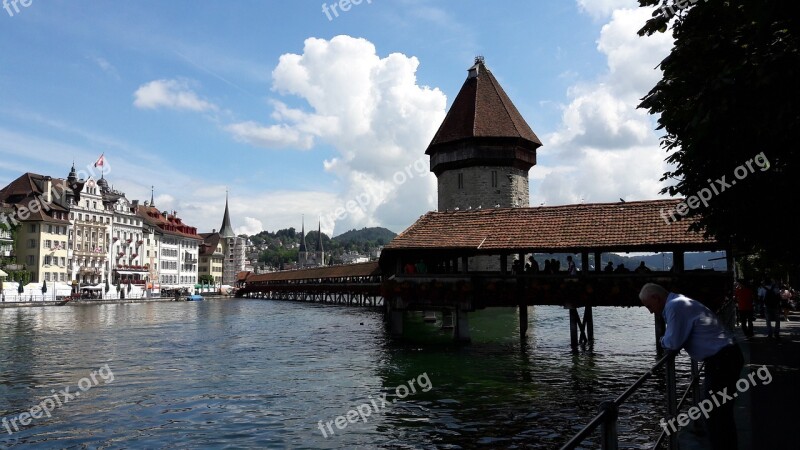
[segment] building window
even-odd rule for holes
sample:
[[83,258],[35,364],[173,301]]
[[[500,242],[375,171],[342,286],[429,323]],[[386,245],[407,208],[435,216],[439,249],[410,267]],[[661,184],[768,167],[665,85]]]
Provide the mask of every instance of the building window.
[[459,173],[458,176],[458,189],[463,189],[464,186],[463,173]]
[[29,231],[33,233],[36,232],[36,224],[31,224],[29,229],[31,230]]
[[32,255],[28,255],[26,261],[27,265],[33,266],[34,264],[34,256]]
[[491,183],[492,187],[497,187],[498,185],[498,176],[497,171],[492,171],[491,174]]
[[29,248],[36,248],[37,245],[37,241],[34,239],[30,239],[29,242]]

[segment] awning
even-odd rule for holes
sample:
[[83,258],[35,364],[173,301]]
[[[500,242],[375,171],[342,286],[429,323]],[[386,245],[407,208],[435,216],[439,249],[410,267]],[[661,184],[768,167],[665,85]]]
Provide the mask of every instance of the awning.
[[135,269],[131,270],[125,269],[127,270],[121,270],[115,269],[116,274],[124,275],[145,274],[149,273],[149,271],[145,269],[137,270]]
[[83,290],[102,290],[103,288],[103,286],[98,285],[96,286],[84,286],[79,289]]

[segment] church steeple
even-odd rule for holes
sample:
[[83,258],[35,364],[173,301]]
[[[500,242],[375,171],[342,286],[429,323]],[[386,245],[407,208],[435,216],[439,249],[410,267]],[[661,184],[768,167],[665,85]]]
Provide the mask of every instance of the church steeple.
[[154,186],[151,186],[151,194],[150,207],[155,207],[154,200]]
[[321,220],[318,224],[318,233],[317,252],[322,253],[324,253],[324,250],[322,241],[321,226]]
[[232,238],[236,236],[232,228],[229,213],[228,198],[228,194],[226,189],[226,199],[225,210],[222,224],[220,230],[220,236],[223,238]]
[[306,238],[304,228],[304,215],[302,221],[301,236],[301,240],[299,250],[299,252],[307,252]]

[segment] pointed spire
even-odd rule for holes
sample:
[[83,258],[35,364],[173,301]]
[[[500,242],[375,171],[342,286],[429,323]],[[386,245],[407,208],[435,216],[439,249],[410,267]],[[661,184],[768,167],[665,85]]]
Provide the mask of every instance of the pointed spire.
[[299,252],[307,252],[307,248],[305,236],[304,225],[304,217],[303,215],[302,222],[301,241],[300,245]]
[[154,200],[154,186],[151,185],[151,196],[150,205],[151,207],[155,207]]
[[229,214],[228,197],[228,192],[226,188],[226,200],[224,216],[221,228],[220,229],[220,236],[223,238],[232,238],[236,236],[232,228]]
[[323,253],[324,251],[322,240],[321,225],[321,219],[318,223],[318,233],[317,252]]

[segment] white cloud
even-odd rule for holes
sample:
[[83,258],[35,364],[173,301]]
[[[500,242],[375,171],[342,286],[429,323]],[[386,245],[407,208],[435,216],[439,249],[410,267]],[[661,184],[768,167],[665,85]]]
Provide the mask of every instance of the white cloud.
[[[637,108],[639,101],[660,80],[661,72],[655,68],[672,47],[672,38],[664,33],[648,37],[639,37],[636,33],[650,16],[649,9],[635,7],[613,11],[610,21],[602,27],[597,48],[608,60],[608,71],[595,81],[573,85],[568,92],[570,103],[563,107],[562,122],[558,130],[545,138],[538,165],[532,169],[532,205],[617,201],[620,197],[629,200],[656,198],[663,185],[659,180],[666,170],[665,154],[659,145],[659,135],[654,129],[654,119],[643,110]],[[612,7],[621,2],[592,2],[596,10]],[[590,2],[578,1],[582,7]]]
[[[338,178],[339,191],[332,201],[320,202],[309,212],[323,216],[323,228],[332,229],[335,221],[337,231],[358,227],[380,225],[395,229],[404,229],[421,214],[435,207],[435,178],[427,169],[402,183],[391,181],[397,171],[413,165],[415,160],[421,157],[445,115],[446,97],[440,90],[418,85],[415,74],[420,61],[397,52],[381,58],[377,53],[375,46],[367,40],[345,36],[337,36],[329,40],[313,38],[306,39],[303,54],[283,54],[273,72],[273,91],[281,95],[298,97],[307,104],[307,108],[290,108],[284,102],[274,101],[270,118],[276,123],[259,125],[253,122],[236,123],[225,128],[237,139],[256,146],[308,149],[316,145],[327,145],[336,150],[336,156],[324,162],[323,167]],[[371,200],[335,218],[337,208],[346,208],[347,203],[369,195]]]
[[244,217],[245,225],[235,228],[235,233],[238,235],[245,234],[249,236],[257,234],[264,230],[263,223],[259,220],[255,218],[251,217]]
[[302,133],[296,129],[284,124],[265,126],[260,125],[251,121],[228,125],[225,128],[237,141],[260,147],[275,148],[280,148],[291,147],[301,149],[310,149],[313,145],[313,137]]
[[632,9],[638,7],[636,0],[577,0],[577,4],[582,11],[586,12],[596,18],[605,18],[612,14],[616,10],[624,8],[628,8]]
[[134,105],[139,108],[144,109],[155,109],[164,108],[196,111],[200,112],[218,109],[216,105],[200,98],[190,87],[188,82],[184,80],[172,80],[162,79],[152,81],[139,87],[134,94]]

